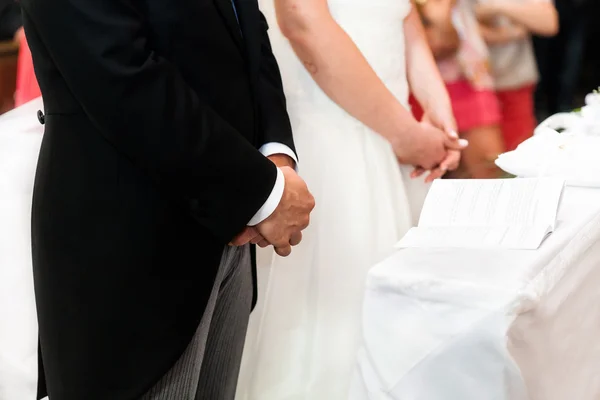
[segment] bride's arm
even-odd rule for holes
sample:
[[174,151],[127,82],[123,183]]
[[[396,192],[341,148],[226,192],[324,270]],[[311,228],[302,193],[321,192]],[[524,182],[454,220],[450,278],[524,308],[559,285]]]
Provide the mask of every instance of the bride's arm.
[[436,119],[439,124],[448,132],[456,130],[450,99],[444,83],[430,48],[417,10],[413,8],[405,21],[404,30],[406,38],[407,48],[406,53],[408,78],[412,93],[426,112]]
[[381,135],[391,141],[400,134],[407,135],[418,125],[410,113],[400,103],[377,76],[353,41],[330,15],[326,0],[275,0],[277,17],[281,31],[287,37],[296,53],[316,82],[327,95],[350,114]]
[[289,40],[296,53],[321,89],[335,102],[353,116],[388,140],[400,162],[421,167],[432,172],[428,179],[433,179],[440,176],[449,168],[454,168],[457,158],[451,150],[463,149],[467,145],[456,138],[450,138],[440,130],[430,125],[419,124],[386,87],[376,74],[353,41],[336,22],[329,12],[327,0],[274,0],[276,8],[278,22],[282,32]]

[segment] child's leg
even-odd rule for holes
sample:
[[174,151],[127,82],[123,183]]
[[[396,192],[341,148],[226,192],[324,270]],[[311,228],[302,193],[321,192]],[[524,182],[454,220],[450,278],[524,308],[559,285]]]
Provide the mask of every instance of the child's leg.
[[450,177],[460,178],[489,179],[497,178],[502,175],[502,171],[495,165],[495,161],[498,155],[504,151],[504,145],[499,124],[475,127],[467,131],[461,132],[461,136],[469,141],[469,146],[462,153],[461,168],[455,173],[451,174]]
[[463,151],[461,166],[458,171],[449,175],[451,177],[462,178],[466,177],[479,179],[496,178],[502,174],[494,163],[498,155],[504,152],[504,144],[500,127],[501,116],[499,103],[493,91],[479,91],[474,89],[467,80],[452,83],[447,85],[459,131],[461,136],[469,141],[469,146]]
[[507,151],[513,150],[521,143],[532,136],[537,123],[534,112],[534,100],[533,100],[535,85],[528,85],[519,89],[498,91],[497,95],[500,102],[502,115],[502,131]]

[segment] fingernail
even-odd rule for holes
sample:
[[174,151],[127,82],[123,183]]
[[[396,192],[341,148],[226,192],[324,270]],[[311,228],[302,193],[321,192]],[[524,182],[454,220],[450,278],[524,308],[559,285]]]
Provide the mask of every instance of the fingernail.
[[448,169],[449,168],[445,165],[442,165],[439,167],[441,171],[446,172]]
[[457,131],[451,130],[448,132],[450,137],[457,139],[459,138],[458,133],[456,132]]
[[467,147],[469,145],[469,141],[465,139],[459,139],[458,142],[461,147]]

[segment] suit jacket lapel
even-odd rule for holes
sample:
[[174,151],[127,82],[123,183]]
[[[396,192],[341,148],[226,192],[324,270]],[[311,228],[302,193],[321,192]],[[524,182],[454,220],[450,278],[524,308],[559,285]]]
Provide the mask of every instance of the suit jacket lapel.
[[216,6],[229,29],[230,32],[234,40],[242,52],[244,51],[244,47],[243,40],[239,25],[232,5],[231,0],[214,0]]

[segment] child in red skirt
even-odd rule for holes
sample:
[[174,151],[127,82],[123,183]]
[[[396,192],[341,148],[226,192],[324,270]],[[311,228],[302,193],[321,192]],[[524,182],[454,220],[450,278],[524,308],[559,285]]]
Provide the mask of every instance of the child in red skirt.
[[41,96],[41,92],[37,82],[34,70],[31,52],[30,52],[24,32],[21,30],[18,39],[20,44],[17,68],[17,81],[15,97],[15,104],[17,107]]
[[[453,110],[460,136],[469,141],[469,147],[463,151],[461,168],[454,177],[491,178],[498,177],[501,171],[493,165],[497,155],[503,152],[504,148],[500,126],[501,116],[499,103],[494,90],[494,83],[490,73],[487,48],[482,38],[470,3],[466,0],[418,0],[417,4],[422,17],[430,45],[435,56],[451,100]],[[415,98],[411,96],[410,102],[414,116],[419,120],[423,115],[423,111]]]
[[502,114],[502,130],[507,150],[512,150],[533,134],[536,124],[534,105],[534,93],[538,78],[538,72],[530,36],[532,33],[541,36],[554,36],[558,31],[558,16],[552,0],[473,0],[475,4],[476,15],[480,23],[481,32],[489,47],[492,70]]

